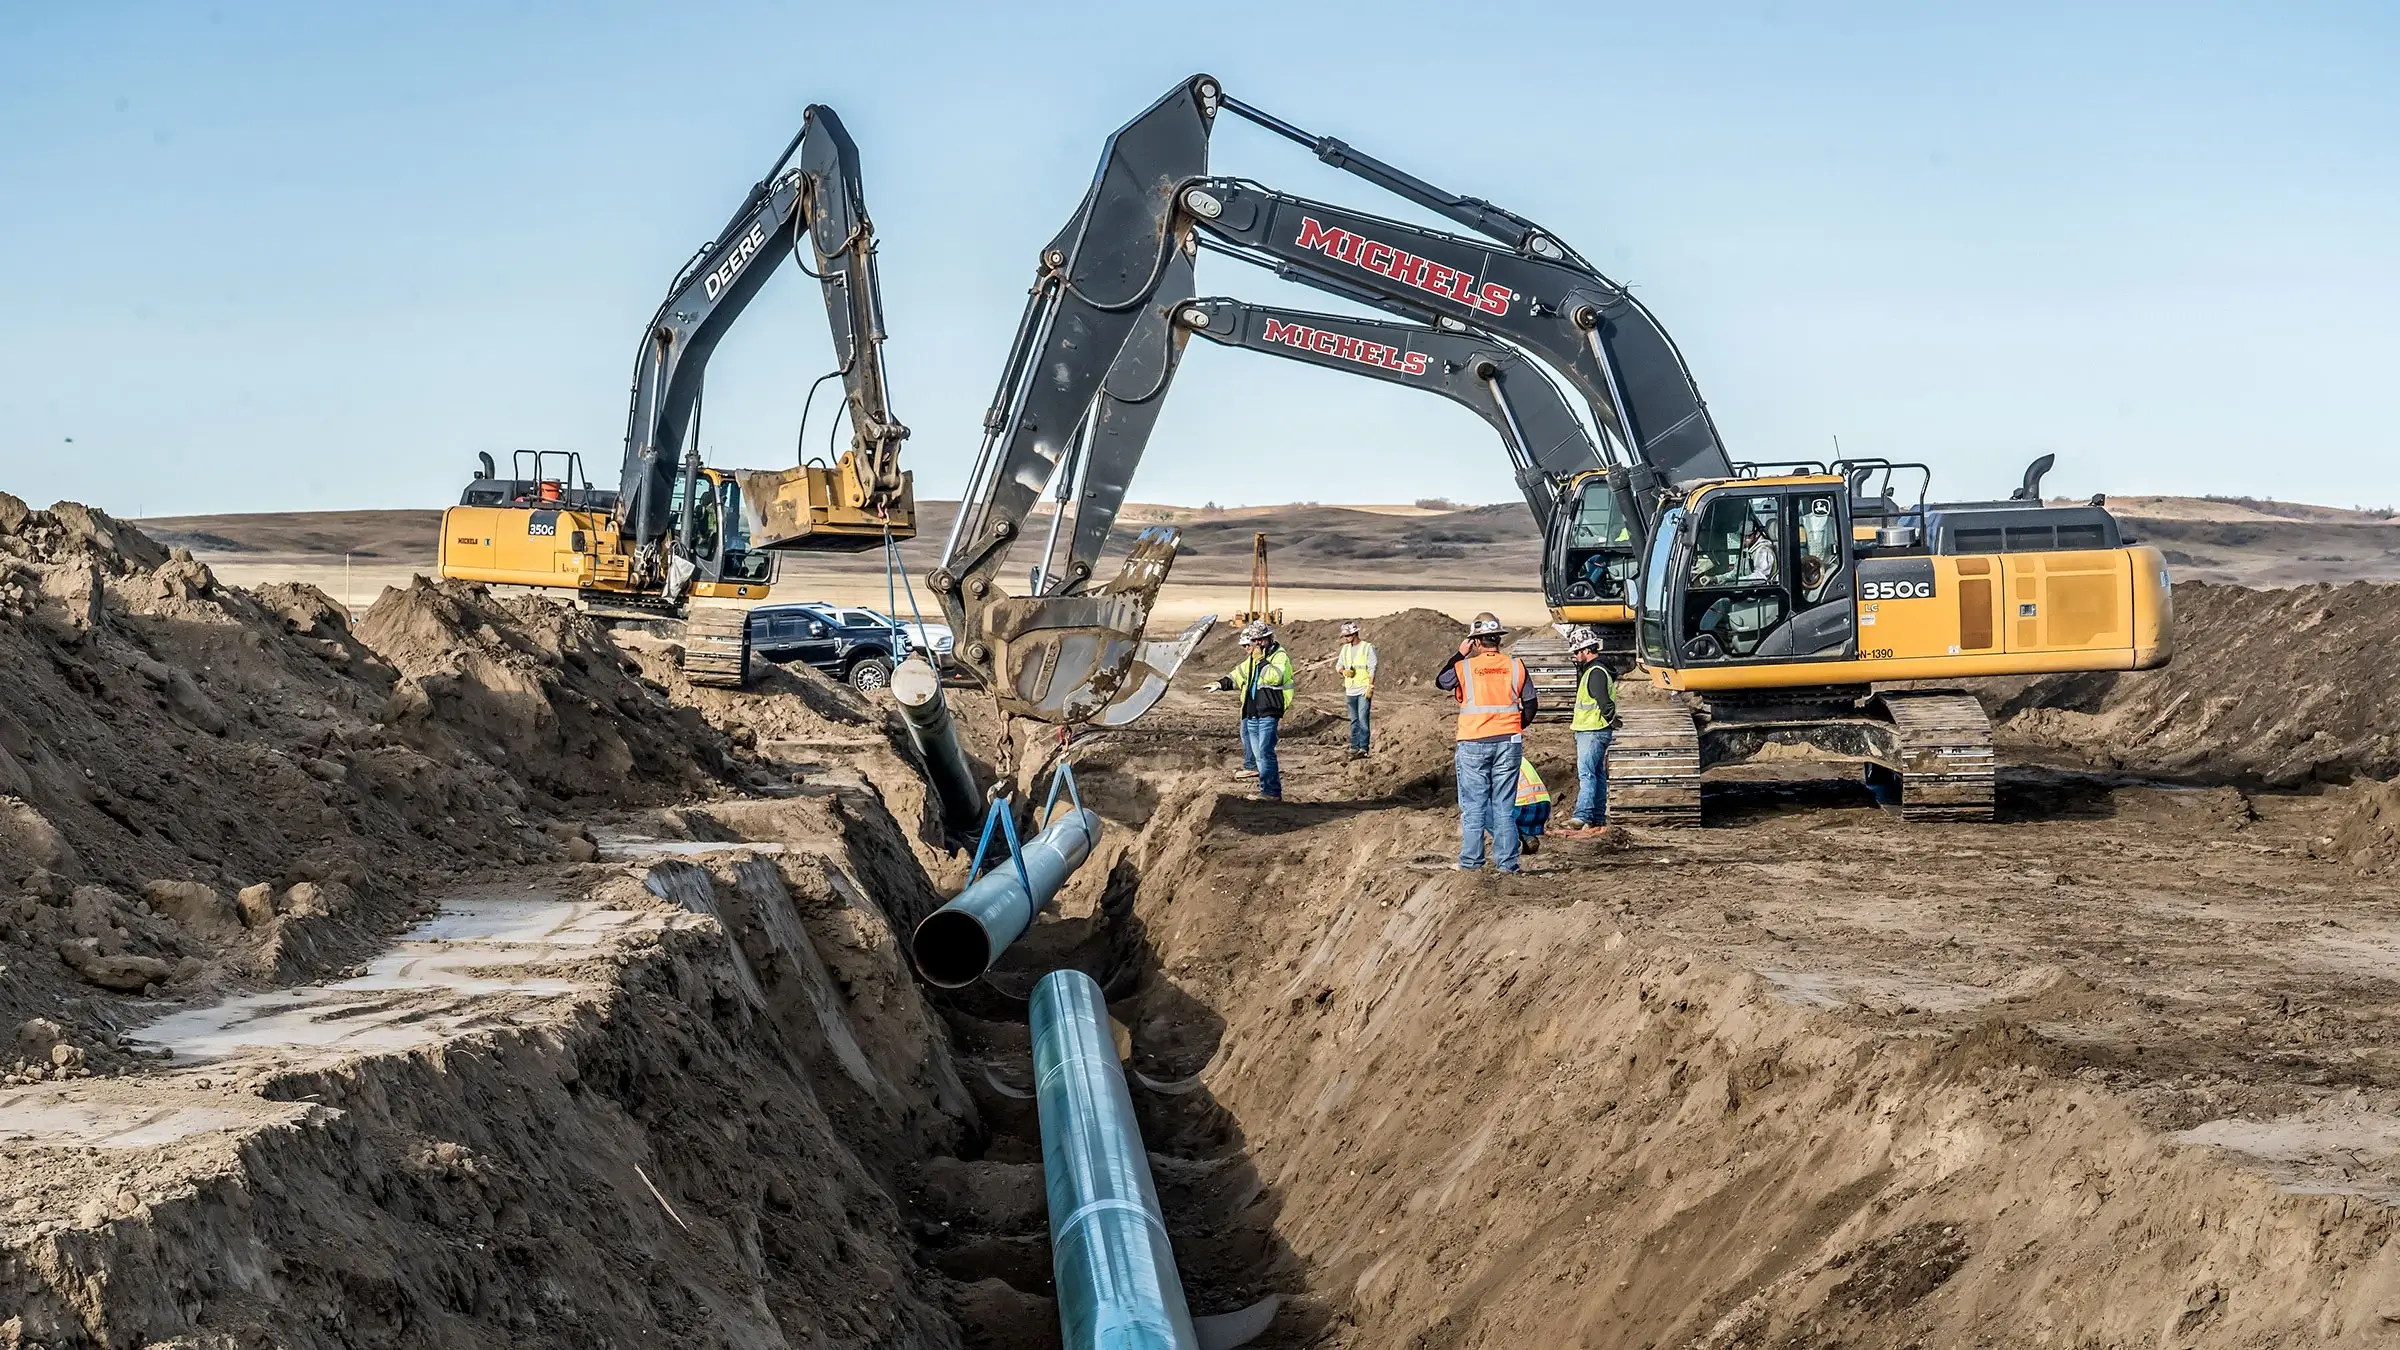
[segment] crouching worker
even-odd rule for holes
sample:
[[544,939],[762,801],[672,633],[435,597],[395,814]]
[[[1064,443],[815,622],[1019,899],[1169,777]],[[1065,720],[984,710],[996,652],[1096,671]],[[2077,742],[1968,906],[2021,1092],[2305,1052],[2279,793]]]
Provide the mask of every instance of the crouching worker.
[[1515,801],[1516,821],[1522,854],[1538,853],[1540,840],[1552,813],[1551,794],[1528,757],[1520,761]]
[[1244,764],[1237,777],[1257,776],[1260,800],[1280,801],[1281,784],[1276,744],[1279,721],[1288,710],[1294,687],[1294,671],[1288,652],[1277,643],[1272,629],[1265,622],[1251,622],[1240,633],[1247,653],[1244,660],[1214,685],[1218,690],[1239,690],[1243,697],[1240,722]]
[[1485,860],[1485,834],[1491,835],[1491,864],[1502,873],[1519,872],[1515,806],[1524,728],[1536,714],[1537,697],[1524,662],[1500,650],[1508,631],[1494,614],[1478,613],[1468,630],[1468,636],[1435,677],[1435,687],[1454,694],[1458,702],[1455,761],[1460,822],[1460,850],[1456,865],[1461,870],[1480,870]]

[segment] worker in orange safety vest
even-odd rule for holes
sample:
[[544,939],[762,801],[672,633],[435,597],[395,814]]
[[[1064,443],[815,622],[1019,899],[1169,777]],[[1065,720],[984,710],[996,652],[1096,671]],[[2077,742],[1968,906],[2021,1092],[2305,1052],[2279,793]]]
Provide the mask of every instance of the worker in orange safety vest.
[[1491,838],[1490,861],[1495,870],[1509,875],[1518,872],[1520,847],[1516,821],[1517,782],[1523,758],[1523,731],[1536,715],[1538,699],[1525,663],[1501,650],[1508,631],[1494,614],[1480,612],[1469,626],[1468,635],[1435,678],[1436,687],[1453,694],[1459,703],[1454,758],[1460,819],[1460,849],[1456,864],[1460,870],[1479,871],[1485,862],[1485,835]]

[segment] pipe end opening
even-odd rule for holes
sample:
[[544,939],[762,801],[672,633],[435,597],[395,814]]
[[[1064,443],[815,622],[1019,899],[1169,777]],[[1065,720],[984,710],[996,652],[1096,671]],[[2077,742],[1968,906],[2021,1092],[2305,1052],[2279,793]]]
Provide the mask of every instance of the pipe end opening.
[[912,951],[919,971],[928,982],[943,988],[962,988],[975,982],[985,973],[997,955],[984,925],[972,916],[956,910],[945,909],[928,916],[918,926],[912,938]]

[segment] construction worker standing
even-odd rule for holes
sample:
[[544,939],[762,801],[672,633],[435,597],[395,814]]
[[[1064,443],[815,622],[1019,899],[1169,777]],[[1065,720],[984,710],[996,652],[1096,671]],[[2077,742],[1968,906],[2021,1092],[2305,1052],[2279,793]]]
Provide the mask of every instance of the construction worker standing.
[[1576,698],[1571,726],[1575,737],[1578,787],[1574,813],[1560,833],[1579,832],[1606,824],[1607,755],[1618,719],[1614,676],[1599,659],[1602,645],[1599,633],[1588,627],[1577,627],[1569,636],[1569,652],[1577,664]]
[[1337,667],[1341,677],[1350,719],[1350,755],[1354,758],[1364,757],[1371,750],[1371,706],[1378,655],[1374,645],[1362,639],[1360,622],[1351,620],[1342,623],[1341,632],[1344,641],[1337,654]]
[[1238,690],[1242,692],[1241,733],[1245,763],[1235,777],[1257,776],[1261,800],[1280,801],[1281,785],[1276,746],[1279,721],[1289,709],[1294,687],[1294,671],[1288,652],[1277,643],[1270,625],[1255,620],[1240,633],[1247,653],[1244,660],[1214,686],[1220,690]]
[[1459,870],[1480,870],[1484,861],[1484,836],[1488,832],[1492,841],[1491,864],[1503,874],[1519,872],[1516,800],[1524,729],[1537,713],[1537,695],[1524,663],[1500,650],[1507,630],[1494,614],[1479,613],[1469,627],[1468,636],[1435,677],[1435,687],[1454,694],[1459,704],[1454,757],[1460,818]]

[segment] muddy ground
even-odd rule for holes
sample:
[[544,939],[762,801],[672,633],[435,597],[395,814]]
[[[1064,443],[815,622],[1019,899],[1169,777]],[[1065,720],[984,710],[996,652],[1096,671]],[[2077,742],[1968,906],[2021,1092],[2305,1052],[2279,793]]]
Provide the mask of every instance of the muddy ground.
[[[103,516],[19,515],[0,536],[9,571],[0,993],[19,1054],[0,1092],[0,1346],[620,1345],[1045,1347],[1056,1342],[1022,1000],[1041,970],[1072,963],[1100,977],[1131,1043],[1137,1106],[1192,1304],[1206,1314],[1277,1301],[1263,1346],[2369,1346],[2400,1341],[2400,1048],[2387,1031],[2400,991],[2399,805],[2376,756],[2400,708],[2337,654],[2400,597],[2376,587],[2309,600],[2215,588],[2182,606],[2203,663],[2093,686],[1989,689],[2009,737],[1997,823],[1904,827],[1846,782],[1790,774],[1712,786],[1713,828],[1551,843],[1517,879],[1455,873],[1445,711],[1424,686],[1387,676],[1375,757],[1349,761],[1332,679],[1306,670],[1278,805],[1242,795],[1226,697],[1182,687],[1146,722],[1069,748],[1107,835],[1064,899],[983,986],[931,996],[909,974],[902,935],[961,878],[885,710],[799,674],[739,695],[698,689],[550,607],[453,588],[390,592],[351,632],[304,603],[227,589]],[[1531,753],[1571,793],[1565,731],[1544,723]],[[1395,649],[1432,645],[1430,617],[1391,619]],[[998,728],[966,708],[987,759]]]

